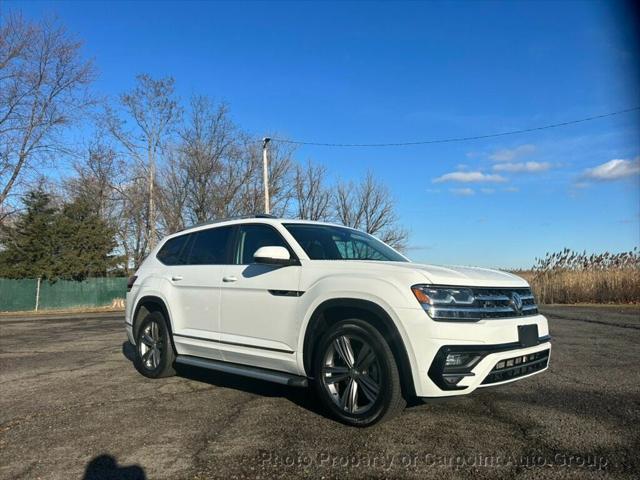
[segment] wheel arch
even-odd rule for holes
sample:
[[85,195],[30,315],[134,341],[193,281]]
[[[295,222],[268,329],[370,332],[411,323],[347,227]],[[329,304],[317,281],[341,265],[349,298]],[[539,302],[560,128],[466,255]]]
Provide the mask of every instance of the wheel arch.
[[394,321],[385,308],[374,302],[369,300],[354,298],[333,298],[323,302],[315,308],[306,327],[302,351],[304,370],[310,377],[312,373],[312,362],[317,341],[325,330],[338,321],[350,318],[358,318],[371,324],[380,331],[388,342],[396,360],[400,373],[403,394],[407,396],[415,396],[414,380],[412,374],[411,362],[403,339]]
[[152,295],[146,295],[138,300],[132,316],[132,332],[134,340],[137,336],[138,330],[141,321],[147,314],[158,311],[163,314],[163,315],[166,320],[168,330],[169,329],[172,345],[173,343],[173,332],[171,318],[169,311],[164,300],[158,296]]

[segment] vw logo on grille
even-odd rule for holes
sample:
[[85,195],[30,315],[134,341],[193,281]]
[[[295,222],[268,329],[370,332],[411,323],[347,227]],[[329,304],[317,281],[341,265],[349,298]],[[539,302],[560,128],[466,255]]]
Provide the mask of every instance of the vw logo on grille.
[[511,296],[510,304],[515,311],[516,313],[521,314],[522,312],[523,302],[521,297],[517,292],[513,292]]

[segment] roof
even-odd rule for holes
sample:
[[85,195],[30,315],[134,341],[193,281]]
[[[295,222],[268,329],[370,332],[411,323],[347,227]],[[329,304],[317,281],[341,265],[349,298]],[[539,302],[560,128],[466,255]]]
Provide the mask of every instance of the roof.
[[261,213],[253,215],[240,216],[214,220],[191,226],[178,231],[166,236],[166,237],[170,237],[192,231],[196,231],[212,225],[232,225],[246,223],[250,220],[257,220],[258,223],[273,224],[286,222],[287,223],[299,223],[324,225],[343,226],[334,223],[299,219],[293,219],[277,217],[273,215]]

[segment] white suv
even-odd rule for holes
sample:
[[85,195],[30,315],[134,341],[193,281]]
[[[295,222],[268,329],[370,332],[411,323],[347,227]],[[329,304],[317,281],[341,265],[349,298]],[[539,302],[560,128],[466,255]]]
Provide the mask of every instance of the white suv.
[[505,383],[546,370],[551,346],[546,317],[540,315],[527,282],[513,274],[480,268],[418,265],[371,235],[338,225],[306,221],[277,219],[266,215],[252,217],[206,224],[182,231],[164,239],[129,280],[125,321],[128,338],[136,347],[136,368],[145,376],[155,378],[174,374],[174,364],[202,367],[303,388],[311,382],[320,400],[336,418],[353,425],[367,426],[402,410],[408,397],[438,397],[467,394],[478,388]]

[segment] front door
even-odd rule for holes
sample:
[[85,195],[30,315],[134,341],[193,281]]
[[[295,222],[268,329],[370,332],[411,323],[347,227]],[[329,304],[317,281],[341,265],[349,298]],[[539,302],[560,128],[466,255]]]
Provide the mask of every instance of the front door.
[[299,300],[300,265],[283,266],[259,264],[254,262],[253,255],[261,246],[282,246],[288,249],[293,258],[294,253],[275,227],[267,224],[244,224],[238,226],[233,257],[233,264],[225,268],[221,288],[221,347],[223,357],[226,361],[296,372],[295,352],[297,348],[299,319],[296,310]]

